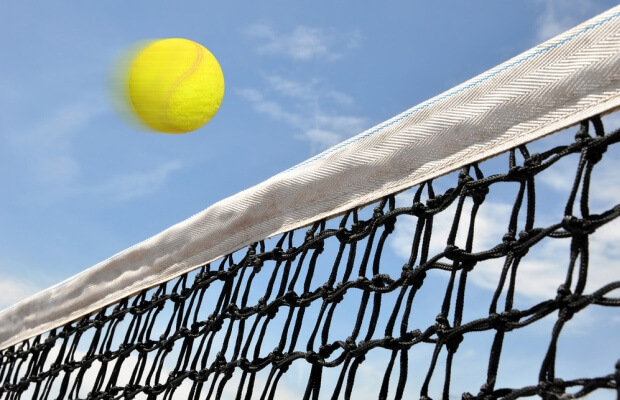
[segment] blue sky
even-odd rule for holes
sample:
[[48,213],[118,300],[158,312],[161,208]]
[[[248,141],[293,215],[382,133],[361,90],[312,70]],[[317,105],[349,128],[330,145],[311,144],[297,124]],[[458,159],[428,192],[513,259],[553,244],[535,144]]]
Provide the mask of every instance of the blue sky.
[[[508,3],[491,0],[469,2],[355,1],[307,2],[265,1],[241,4],[210,1],[177,3],[138,0],[130,2],[83,2],[65,3],[3,2],[0,7],[4,22],[0,27],[0,178],[4,186],[0,204],[0,277],[0,309],[71,276],[229,196],[258,183],[331,146],[448,89],[617,4],[616,0],[532,0]],[[146,134],[125,121],[111,105],[109,93],[113,66],[122,52],[141,39],[184,37],[202,43],[218,58],[226,79],[226,92],[220,111],[203,129],[184,135]]]

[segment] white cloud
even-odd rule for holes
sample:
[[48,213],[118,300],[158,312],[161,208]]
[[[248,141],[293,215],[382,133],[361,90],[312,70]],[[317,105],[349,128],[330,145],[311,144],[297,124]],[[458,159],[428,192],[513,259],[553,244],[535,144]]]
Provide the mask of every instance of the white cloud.
[[237,90],[237,93],[247,100],[254,103],[263,101],[263,97],[261,93],[254,89],[248,88],[244,89],[241,89]]
[[349,96],[343,93],[336,91],[330,91],[326,93],[326,97],[330,98],[331,99],[337,103],[341,105],[349,105],[353,104],[353,99]]
[[335,50],[335,48],[343,49],[358,47],[360,40],[360,34],[356,31],[344,34],[335,31],[331,29],[325,29],[302,26],[298,26],[289,33],[278,33],[271,26],[263,24],[257,24],[249,27],[246,32],[249,36],[253,37],[262,42],[255,50],[261,54],[273,54],[286,56],[298,61],[305,61],[315,59],[325,59],[331,61],[341,57],[341,50]]
[[82,191],[89,194],[108,197],[114,201],[124,201],[150,194],[160,189],[167,181],[170,175],[177,170],[181,169],[182,165],[178,160],[166,163],[151,171],[145,172],[136,172],[115,177],[106,183],[99,185],[84,188]]
[[37,172],[40,178],[45,181],[58,182],[63,182],[72,180],[80,174],[80,167],[77,161],[68,155],[61,155],[53,156],[51,155],[48,157],[41,159]]
[[[340,142],[346,138],[363,131],[366,125],[366,118],[340,114],[336,111],[338,106],[349,106],[353,100],[345,94],[332,90],[325,90],[320,87],[320,82],[314,80],[308,83],[301,83],[278,76],[271,76],[266,79],[269,89],[274,93],[274,97],[280,96],[295,100],[276,101],[255,89],[249,88],[238,90],[238,94],[251,103],[255,111],[267,115],[271,118],[286,123],[296,130],[293,137],[310,142],[312,154],[322,151]],[[330,105],[330,113],[322,112],[319,106],[320,102]]]
[[341,115],[318,115],[316,119],[318,125],[323,126],[331,130],[336,131],[349,133],[360,133],[364,129],[365,125],[365,119],[360,117],[349,116]]
[[554,37],[577,25],[585,20],[587,15],[592,14],[592,3],[586,0],[544,0],[539,2],[543,10],[540,14],[537,23],[537,27],[536,38],[537,42],[545,41]]
[[319,98],[323,98],[339,105],[346,106],[353,104],[353,100],[350,96],[335,90],[326,90],[319,86],[321,82],[317,79],[314,79],[309,82],[304,84],[284,78],[280,76],[270,76],[267,79],[272,89],[277,93],[290,98],[312,102],[316,101]]
[[264,95],[255,89],[242,89],[237,91],[242,97],[251,102],[255,111],[265,114],[274,119],[279,121],[283,121],[292,125],[299,125],[303,123],[302,121],[303,117],[299,114],[286,112],[279,103],[266,99]]
[[280,76],[271,76],[267,78],[272,89],[281,94],[288,97],[304,100],[314,100],[317,95],[315,88],[318,80],[313,80],[306,84],[302,84],[298,82],[287,79]]
[[310,141],[312,153],[316,153],[338,144],[345,138],[360,132],[364,129],[365,119],[359,117],[331,115],[316,115],[314,125],[321,128],[309,128],[304,130],[302,134],[296,135],[297,138]]
[[40,288],[29,284],[11,279],[4,278],[0,278],[0,293],[3,293],[0,297],[0,310],[13,305],[22,300],[38,292]]
[[24,127],[18,132],[14,132],[5,138],[8,142],[20,156],[24,163],[24,168],[30,169],[41,182],[48,183],[68,182],[76,178],[80,172],[80,166],[71,153],[71,147],[74,136],[92,120],[102,113],[102,108],[95,105],[82,103],[64,106],[58,109],[42,121],[31,127]]
[[304,133],[296,136],[297,138],[306,140],[310,141],[311,145],[311,153],[314,154],[331,147],[341,142],[342,140],[342,136],[338,134],[331,131],[326,130],[314,129],[311,129],[304,131]]
[[[291,126],[294,130],[293,137],[310,142],[312,154],[322,151],[365,129],[365,118],[342,114],[337,107],[350,107],[355,101],[346,94],[328,87],[320,79],[314,78],[306,82],[291,79],[278,75],[266,76],[267,90],[259,90],[252,88],[241,89],[237,92],[252,104],[254,110]],[[298,26],[288,33],[277,32],[272,26],[264,24],[255,24],[246,29],[246,34],[259,42],[257,49],[258,53],[284,56],[296,61],[319,60],[332,61],[341,57],[349,49],[359,47],[361,39],[360,33],[356,31],[345,33],[332,29]]]

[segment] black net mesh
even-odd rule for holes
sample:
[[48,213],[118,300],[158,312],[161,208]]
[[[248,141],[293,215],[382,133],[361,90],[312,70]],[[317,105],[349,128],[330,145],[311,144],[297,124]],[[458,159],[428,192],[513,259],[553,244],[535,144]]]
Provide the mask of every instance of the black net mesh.
[[582,397],[620,398],[620,294],[619,235],[620,194],[612,183],[618,171],[620,131],[606,133],[598,116],[569,132],[563,132],[450,175],[333,219],[267,240],[75,322],[0,352],[0,399],[283,399],[521,398],[536,395],[546,399]]

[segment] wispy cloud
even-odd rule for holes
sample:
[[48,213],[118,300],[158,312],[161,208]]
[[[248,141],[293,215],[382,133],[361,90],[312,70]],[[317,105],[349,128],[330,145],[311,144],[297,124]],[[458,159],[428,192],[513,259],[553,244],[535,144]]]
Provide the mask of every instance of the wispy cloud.
[[83,194],[95,195],[99,197],[104,197],[112,201],[124,201],[143,196],[153,193],[162,188],[168,180],[171,174],[183,167],[181,161],[171,161],[147,172],[135,172],[114,177],[104,183],[99,185],[89,186],[79,189]]
[[3,293],[0,297],[0,311],[15,304],[20,301],[38,292],[41,288],[19,281],[2,277],[0,280],[0,293]]
[[593,4],[587,0],[541,0],[539,3],[542,9],[536,24],[537,26],[536,39],[538,43],[549,39],[577,25],[585,20],[587,15],[592,14]]
[[[265,77],[266,87],[261,89],[251,88],[240,89],[236,92],[251,103],[255,111],[266,115],[275,120],[288,124],[293,129],[292,136],[309,142],[312,154],[322,151],[363,130],[366,126],[366,118],[348,115],[345,108],[353,106],[354,102],[351,96],[330,87],[323,81],[317,77],[304,81],[273,74]],[[256,51],[261,54],[285,57],[297,61],[321,60],[326,61],[333,61],[342,57],[350,50],[360,46],[361,35],[358,31],[342,32],[335,29],[299,26],[288,32],[279,32],[268,24],[256,24],[247,28],[245,33],[257,42]]]
[[315,88],[318,82],[319,81],[315,79],[307,83],[302,83],[287,79],[280,76],[269,76],[267,79],[271,87],[274,91],[287,97],[304,100],[314,100],[317,96]]
[[71,153],[72,142],[76,134],[92,120],[103,112],[103,108],[96,105],[79,103],[65,106],[58,109],[38,124],[30,127],[25,127],[17,134],[6,135],[6,140],[18,154],[23,163],[24,168],[31,170],[39,181],[43,183],[52,183],[67,182],[76,178],[80,173],[80,166]]
[[297,125],[302,123],[303,118],[300,114],[285,111],[283,107],[277,102],[267,99],[262,93],[255,89],[248,88],[239,90],[237,93],[247,100],[252,103],[254,110],[260,113],[265,114],[274,119],[277,120],[286,122],[292,125]]
[[302,26],[298,26],[288,33],[280,33],[270,26],[265,24],[255,24],[246,29],[247,34],[260,42],[256,49],[259,54],[271,54],[285,56],[300,61],[316,59],[335,60],[341,57],[344,50],[359,46],[360,36],[359,32],[340,33],[332,29],[326,29]]
[[58,108],[40,122],[30,127],[25,127],[19,134],[5,135],[6,143],[13,149],[24,169],[32,173],[37,183],[48,185],[56,185],[56,190],[46,196],[46,201],[71,196],[90,196],[95,195],[113,201],[124,201],[150,194],[160,189],[167,181],[170,175],[183,167],[181,161],[169,161],[147,171],[134,171],[110,177],[99,183],[93,183],[92,179],[80,179],[82,173],[80,164],[76,156],[75,141],[81,132],[84,132],[90,123],[105,111],[105,107],[85,102]]
[[[326,89],[318,80],[303,83],[284,78],[280,76],[271,76],[266,78],[271,97],[255,89],[249,88],[239,90],[238,94],[251,103],[255,111],[267,115],[271,118],[286,123],[294,129],[294,137],[311,142],[311,154],[327,149],[340,142],[344,139],[360,132],[366,127],[366,118],[347,115],[338,112],[338,108],[350,106],[354,101],[347,95],[335,90]],[[319,105],[324,105],[329,108],[329,112],[322,111]]]
[[297,138],[310,141],[312,145],[311,153],[316,153],[338,144],[347,137],[351,136],[354,134],[362,132],[365,126],[365,119],[360,117],[332,115],[317,115],[314,121],[316,127],[305,129],[302,133],[295,136]]
[[284,78],[280,76],[268,76],[267,80],[272,90],[281,95],[289,98],[306,101],[314,102],[320,99],[324,99],[337,105],[348,106],[353,104],[353,99],[344,93],[331,89],[326,89],[319,79],[313,79],[307,83],[303,83]]

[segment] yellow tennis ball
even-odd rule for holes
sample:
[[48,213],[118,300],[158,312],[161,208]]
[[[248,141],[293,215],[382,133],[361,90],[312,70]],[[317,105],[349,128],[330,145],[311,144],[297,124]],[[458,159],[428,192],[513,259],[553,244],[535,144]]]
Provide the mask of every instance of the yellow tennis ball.
[[218,111],[224,95],[224,77],[218,61],[204,46],[190,40],[178,38],[172,38],[151,42],[140,50],[130,66],[127,80],[129,100],[139,118],[152,129],[166,133],[185,133],[198,129],[207,123]]

